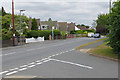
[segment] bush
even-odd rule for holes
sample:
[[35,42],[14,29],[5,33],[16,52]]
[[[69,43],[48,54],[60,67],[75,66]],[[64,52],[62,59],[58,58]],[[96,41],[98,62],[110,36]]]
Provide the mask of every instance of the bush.
[[27,37],[30,38],[35,37],[33,38],[38,38],[38,31],[32,30],[29,32],[28,31]]
[[13,32],[9,31],[6,33],[2,32],[2,40],[10,40],[12,37],[12,33]]

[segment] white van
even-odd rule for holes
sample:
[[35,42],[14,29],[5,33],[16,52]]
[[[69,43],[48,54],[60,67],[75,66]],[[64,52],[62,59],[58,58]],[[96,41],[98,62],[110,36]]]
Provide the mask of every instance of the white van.
[[89,34],[88,32],[88,37],[93,37],[94,35],[94,33],[90,32]]

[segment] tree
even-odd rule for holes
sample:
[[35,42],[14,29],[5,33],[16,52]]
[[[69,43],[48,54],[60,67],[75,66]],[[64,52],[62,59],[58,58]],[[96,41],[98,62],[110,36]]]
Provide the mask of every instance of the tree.
[[110,14],[110,25],[111,27],[110,26],[111,32],[109,36],[109,45],[113,48],[114,52],[120,55],[120,1],[116,2],[113,4],[112,12]]
[[99,16],[98,14],[98,19],[95,21],[97,22],[96,31],[97,32],[101,34],[106,34],[110,31],[108,31],[109,29],[108,25],[109,27],[109,14],[100,14]]
[[6,13],[3,7],[2,8],[2,16],[6,15]]
[[52,21],[51,17],[50,19],[49,17],[48,21]]
[[83,27],[86,25],[82,24],[80,25]]
[[32,25],[31,30],[38,30],[38,24],[36,19],[34,19],[36,18],[32,19]]

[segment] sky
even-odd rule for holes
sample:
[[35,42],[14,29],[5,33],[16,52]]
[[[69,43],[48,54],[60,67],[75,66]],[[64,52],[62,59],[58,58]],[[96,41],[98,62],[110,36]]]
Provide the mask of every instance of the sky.
[[[66,22],[75,22],[77,24],[83,24],[91,26],[93,22],[93,20],[96,20],[99,14],[106,13],[110,12],[109,11],[109,0],[83,0],[85,1],[81,0],[14,0],[15,2],[15,14],[19,15],[20,13],[19,9],[24,9],[25,11],[23,12],[26,16],[34,18],[34,17],[38,19],[39,18],[40,18],[42,22],[43,21],[48,20],[48,18],[52,18],[53,21]],[[7,13],[11,13],[12,11],[12,6],[11,1],[13,0],[3,0],[2,3],[2,5]]]

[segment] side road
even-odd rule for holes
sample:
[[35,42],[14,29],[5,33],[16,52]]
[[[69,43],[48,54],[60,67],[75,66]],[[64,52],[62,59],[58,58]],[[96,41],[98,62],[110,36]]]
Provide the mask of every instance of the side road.
[[102,41],[98,42],[97,43],[88,45],[80,48],[80,52],[88,53],[89,55],[97,57],[111,60],[116,61],[118,61],[119,63],[120,60],[118,59],[108,57],[102,56],[95,54],[89,52],[89,50],[93,49],[94,48],[99,46],[100,45],[104,44],[105,43],[103,39]]

